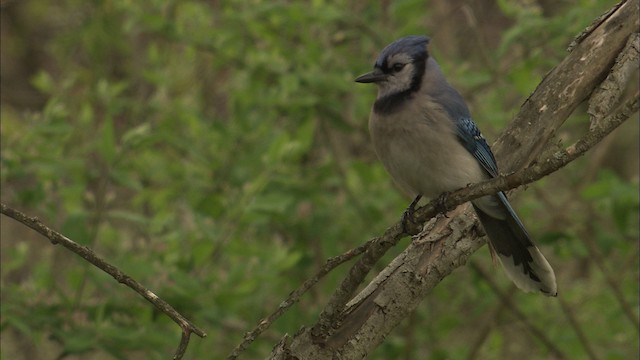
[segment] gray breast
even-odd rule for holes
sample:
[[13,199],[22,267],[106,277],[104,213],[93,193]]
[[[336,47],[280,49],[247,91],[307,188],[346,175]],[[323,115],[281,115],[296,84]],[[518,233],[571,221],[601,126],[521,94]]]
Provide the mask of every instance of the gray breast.
[[399,111],[383,115],[372,112],[369,123],[369,129],[376,154],[397,184],[410,196],[421,194],[426,197],[433,197],[445,191],[450,191],[485,178],[485,173],[476,160],[459,142],[445,111],[429,98],[425,97],[423,101],[409,101]]

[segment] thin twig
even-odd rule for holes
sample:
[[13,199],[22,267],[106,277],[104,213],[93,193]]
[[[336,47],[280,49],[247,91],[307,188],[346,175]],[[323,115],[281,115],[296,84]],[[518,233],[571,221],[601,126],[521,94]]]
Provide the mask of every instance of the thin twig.
[[[580,236],[588,251],[590,260],[595,264],[602,274],[606,283],[611,290],[611,294],[615,298],[623,312],[634,327],[640,332],[640,323],[639,323],[632,307],[626,300],[624,294],[611,274],[615,273],[608,271],[608,270],[605,264],[605,260],[591,234],[596,233],[591,229],[587,229]],[[588,228],[592,227],[593,222],[588,220],[587,225]]]
[[87,261],[110,275],[119,282],[134,290],[180,326],[182,330],[182,338],[173,358],[177,360],[182,358],[187,348],[191,332],[201,337],[205,337],[206,333],[188,320],[174,309],[173,307],[116,267],[110,264],[100,257],[88,247],[80,245],[61,234],[53,230],[40,221],[37,217],[29,217],[23,213],[10,207],[2,203],[1,208],[2,214],[12,218],[43,235],[50,240],[53,245],[60,244],[71,251],[75,253]]
[[521,312],[519,308],[513,302],[510,296],[502,292],[494,281],[492,277],[487,274],[485,270],[474,261],[470,261],[469,264],[474,271],[481,276],[505,306],[510,309],[513,313],[526,327],[529,331],[543,343],[556,358],[562,359],[566,359],[567,357],[560,349],[556,347],[552,340],[546,336],[544,331],[538,328],[530,322],[525,314]]
[[361,258],[353,265],[345,278],[334,292],[329,300],[327,305],[320,315],[317,323],[312,330],[312,335],[321,341],[329,332],[331,325],[336,323],[334,320],[340,313],[357,288],[375,264],[390,248],[394,246],[406,235],[403,231],[400,222],[386,230],[383,236],[373,239]]
[[[472,342],[470,348],[469,352],[466,358],[468,360],[474,360],[480,357],[479,353],[483,345],[490,335],[492,330],[496,327],[496,320],[506,308],[506,305],[500,302],[494,307],[494,309],[485,317],[490,320],[485,321],[485,326],[475,331],[478,335],[475,341]],[[513,296],[513,292],[510,292],[506,295],[510,297]]]
[[323,267],[316,272],[312,277],[308,279],[288,296],[283,302],[281,302],[278,308],[266,318],[260,320],[254,329],[246,333],[242,342],[228,355],[227,359],[232,360],[236,359],[260,334],[269,328],[273,322],[286,312],[286,310],[299,301],[300,297],[319,282],[319,280],[335,268],[344,263],[363,253],[376,239],[372,239],[366,243],[337,256],[328,259]]
[[[487,195],[494,194],[498,191],[505,191],[534,182],[560,169],[584,154],[625,121],[633,114],[638,111],[640,95],[636,93],[636,95],[613,114],[604,118],[602,125],[586,133],[580,140],[563,150],[559,151],[542,161],[508,175],[495,178],[468,186],[450,193],[443,203],[446,208],[451,209],[462,203]],[[440,208],[438,201],[432,201],[424,207],[417,210],[414,221],[421,222],[432,217]]]
[[569,45],[566,52],[572,52],[574,48],[580,44],[584,39],[609,18],[612,14],[616,12],[623,2],[623,0],[616,5],[603,14],[598,17],[594,20],[593,20],[591,24],[580,33],[574,39]]
[[571,326],[574,330],[577,336],[585,351],[591,360],[597,360],[598,358],[595,352],[592,348],[589,341],[584,332],[580,326],[576,318],[570,305],[565,301],[563,297],[558,297],[559,302],[564,313],[568,320]]

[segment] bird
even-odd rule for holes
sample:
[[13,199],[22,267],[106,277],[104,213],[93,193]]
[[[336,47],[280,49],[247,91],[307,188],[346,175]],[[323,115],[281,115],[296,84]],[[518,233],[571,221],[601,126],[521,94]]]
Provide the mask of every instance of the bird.
[[[377,85],[378,93],[371,110],[368,124],[370,136],[376,155],[402,191],[416,198],[407,210],[411,210],[422,197],[435,198],[440,195],[499,175],[496,160],[488,144],[474,121],[461,94],[449,84],[436,61],[429,52],[429,36],[413,35],[398,39],[384,48],[376,59],[373,70],[356,78],[357,83],[371,83]],[[552,268],[527,231],[503,191],[472,200],[472,205],[487,235],[491,251],[496,254],[507,275],[517,287],[526,292],[539,292],[548,296],[557,296],[556,278]]]

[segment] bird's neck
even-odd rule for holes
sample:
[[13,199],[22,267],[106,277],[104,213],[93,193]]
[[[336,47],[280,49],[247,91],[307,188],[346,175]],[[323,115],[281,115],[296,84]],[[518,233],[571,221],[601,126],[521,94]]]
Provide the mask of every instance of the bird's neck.
[[381,97],[376,100],[373,106],[373,111],[379,114],[388,114],[392,113],[402,106],[401,105],[410,99],[418,91],[410,88],[405,90],[398,92],[385,95]]

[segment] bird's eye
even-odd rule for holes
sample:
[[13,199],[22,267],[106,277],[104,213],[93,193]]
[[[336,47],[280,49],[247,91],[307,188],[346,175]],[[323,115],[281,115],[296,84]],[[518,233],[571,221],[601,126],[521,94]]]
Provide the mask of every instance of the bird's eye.
[[392,66],[392,70],[395,72],[399,72],[400,71],[404,68],[405,64],[401,63],[397,63]]

